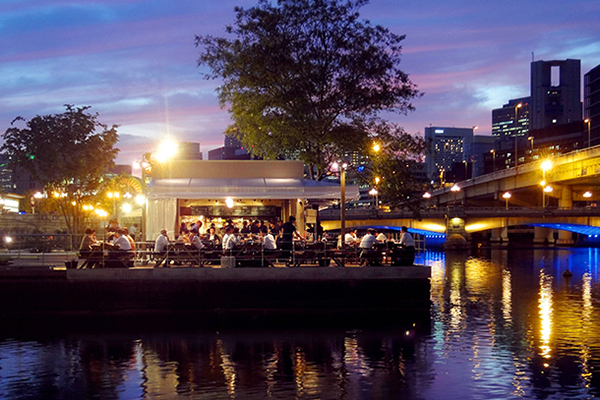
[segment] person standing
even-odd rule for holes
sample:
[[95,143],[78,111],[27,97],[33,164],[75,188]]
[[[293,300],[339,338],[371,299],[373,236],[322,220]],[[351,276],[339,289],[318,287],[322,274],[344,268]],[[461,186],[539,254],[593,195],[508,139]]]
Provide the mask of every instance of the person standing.
[[401,236],[399,244],[403,249],[405,253],[403,254],[402,259],[402,265],[412,266],[414,263],[415,250],[414,241],[411,235],[408,231],[406,226],[401,226]]
[[292,252],[294,239],[303,240],[299,234],[295,225],[297,219],[293,216],[289,216],[288,222],[284,223],[281,227],[282,236],[281,237],[281,243],[282,255],[286,258],[288,263],[291,261]]
[[[157,260],[154,267],[160,267],[162,263],[166,260],[167,253],[169,241],[167,234],[167,232],[164,228],[160,233],[160,234],[155,241],[154,253],[157,258]],[[168,267],[169,266],[165,263],[165,266]]]

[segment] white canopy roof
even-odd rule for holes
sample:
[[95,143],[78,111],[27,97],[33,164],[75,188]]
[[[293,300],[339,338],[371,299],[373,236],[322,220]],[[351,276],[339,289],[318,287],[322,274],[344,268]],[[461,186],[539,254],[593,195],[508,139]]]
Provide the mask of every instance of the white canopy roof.
[[[241,199],[293,199],[297,198],[304,199],[332,199],[341,197],[341,189],[339,184],[335,183],[292,178],[252,178],[248,179],[238,178],[164,178],[160,179],[153,179],[151,184],[148,188],[148,199],[180,198],[191,199],[216,199],[230,197]],[[345,190],[346,199],[359,199],[358,185],[346,185]]]

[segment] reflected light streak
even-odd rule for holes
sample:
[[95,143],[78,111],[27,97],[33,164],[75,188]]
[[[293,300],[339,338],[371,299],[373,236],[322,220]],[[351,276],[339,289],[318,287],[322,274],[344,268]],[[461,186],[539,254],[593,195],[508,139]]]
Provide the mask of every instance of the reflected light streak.
[[541,343],[540,348],[542,357],[546,359],[550,359],[552,350],[550,346],[550,340],[552,332],[552,315],[553,309],[552,294],[552,277],[545,274],[544,271],[540,271],[540,295],[539,300],[540,330],[540,339]]
[[303,397],[307,395],[311,397],[318,393],[317,389],[319,389],[318,372],[313,365],[307,362],[305,353],[301,348],[297,348],[294,355],[294,371],[298,397]]
[[458,330],[461,321],[462,311],[461,297],[460,288],[461,281],[460,266],[454,266],[452,273],[450,292],[450,302],[451,306],[450,315],[451,316],[450,325],[453,331]]
[[357,339],[352,337],[347,337],[344,341],[344,361],[348,372],[352,372],[357,373],[364,377],[369,376],[371,372],[365,361],[364,356],[362,351],[358,345]]
[[264,373],[266,378],[267,386],[267,393],[269,397],[273,397],[273,390],[275,386],[276,381],[275,380],[275,375],[277,372],[277,364],[279,360],[279,353],[276,348],[271,357],[264,360],[263,365]]
[[229,395],[234,396],[235,394],[236,384],[237,378],[236,374],[235,363],[231,361],[230,357],[224,352],[222,340],[218,339],[217,342],[217,346],[220,358],[221,359],[220,366],[223,372],[225,378],[225,382],[227,387],[227,391]]
[[588,336],[586,333],[592,329],[592,314],[593,310],[592,297],[592,291],[591,287],[592,281],[592,277],[590,273],[585,273],[582,278],[582,333],[583,331],[582,340],[581,356],[582,368],[582,377],[586,382],[585,387],[589,388],[591,385],[592,373],[589,366],[590,354],[590,346],[588,342]]
[[504,269],[502,279],[502,307],[503,315],[504,319],[507,324],[512,324],[512,294],[511,275],[510,271]]

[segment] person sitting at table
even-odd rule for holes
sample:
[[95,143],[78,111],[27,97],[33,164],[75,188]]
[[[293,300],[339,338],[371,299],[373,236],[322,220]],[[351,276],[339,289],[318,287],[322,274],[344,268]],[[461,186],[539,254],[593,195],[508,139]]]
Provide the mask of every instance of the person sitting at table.
[[265,252],[274,252],[277,248],[276,240],[275,240],[274,236],[270,233],[261,232],[259,235],[262,243],[263,248]]
[[387,237],[383,232],[379,232],[377,236],[376,237],[377,242],[381,243],[385,243],[387,241]]
[[404,265],[410,266],[414,264],[414,260],[415,250],[414,241],[411,235],[408,231],[406,226],[401,226],[401,237],[399,245],[406,253],[402,256],[402,260],[401,264]]
[[215,245],[219,245],[221,241],[220,237],[216,234],[216,228],[213,226],[212,225],[209,229],[208,236],[208,240],[214,244]]
[[[164,228],[160,233],[160,234],[155,241],[154,253],[157,260],[154,267],[160,267],[163,262],[165,262],[166,258],[169,241],[167,234],[167,232]],[[168,266],[165,264],[166,268]]]
[[92,228],[87,228],[83,237],[80,245],[79,250],[80,257],[85,259],[84,263],[78,268],[87,268],[85,267],[93,268],[95,263],[93,261],[89,261],[89,258],[92,252],[92,245],[98,243],[95,234],[95,230],[91,229]]
[[132,259],[135,254],[133,250],[130,242],[128,238],[124,235],[124,231],[121,227],[115,231],[115,236],[113,240],[113,244],[116,248],[110,253],[111,258],[120,259],[128,261]]
[[132,249],[135,253],[136,247],[135,241],[134,239],[129,233],[129,232],[128,228],[123,228],[123,236],[125,236],[130,243]]
[[357,230],[353,230],[346,233],[344,239],[344,244],[349,247],[355,247],[358,245]]
[[205,247],[199,235],[194,232],[190,232],[189,235],[189,241],[194,248],[198,250],[201,250]]
[[375,235],[374,236],[375,231],[373,229],[369,228],[366,233],[363,237],[360,243],[359,247],[361,250],[360,258],[361,260],[361,265],[366,264],[371,264],[373,260],[374,252],[374,248],[373,250],[374,245],[377,241]]
[[225,235],[223,236],[222,245],[223,250],[224,254],[229,255],[231,255],[233,249],[234,249],[235,245],[238,241],[236,236],[233,232],[233,226],[229,225],[225,227]]

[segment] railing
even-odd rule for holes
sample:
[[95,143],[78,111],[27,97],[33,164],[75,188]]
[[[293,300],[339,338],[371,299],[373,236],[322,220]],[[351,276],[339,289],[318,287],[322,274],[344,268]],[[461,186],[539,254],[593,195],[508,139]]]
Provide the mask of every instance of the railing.
[[[103,242],[84,258],[80,255],[73,245],[79,239],[70,235],[40,235],[16,235],[2,237],[4,246],[0,252],[0,268],[19,269],[57,269],[90,267],[97,268],[122,268],[137,267],[141,268],[166,267],[222,267],[222,256],[231,256],[235,267],[261,267],[276,266],[280,267],[321,266],[338,265],[336,266],[356,265],[361,263],[361,250],[356,247],[348,247],[338,248],[334,242],[316,242],[312,243],[294,242],[290,250],[280,249],[273,251],[264,250],[260,243],[247,242],[236,246],[233,250],[224,252],[220,245],[208,244],[203,250],[197,250],[193,246],[176,243],[171,244],[165,254],[155,254],[153,242],[138,242],[134,253],[126,254],[124,259],[122,253],[114,251],[112,245]],[[392,240],[386,243],[377,245],[377,250],[369,255],[371,263],[391,264],[393,251],[399,252]],[[424,242],[419,240],[419,235],[415,235],[415,244],[418,251],[424,248]]]
[[[551,207],[510,207],[507,209],[504,207],[466,207],[459,205],[455,206],[445,206],[422,209],[417,211],[405,209],[386,212],[379,210],[374,210],[346,209],[345,220],[352,220],[388,219],[443,218],[455,216],[464,217],[491,217],[546,216],[564,217],[571,216],[600,216],[600,208],[596,207],[567,208]],[[324,221],[339,220],[340,216],[339,209],[319,210],[319,218]]]

